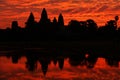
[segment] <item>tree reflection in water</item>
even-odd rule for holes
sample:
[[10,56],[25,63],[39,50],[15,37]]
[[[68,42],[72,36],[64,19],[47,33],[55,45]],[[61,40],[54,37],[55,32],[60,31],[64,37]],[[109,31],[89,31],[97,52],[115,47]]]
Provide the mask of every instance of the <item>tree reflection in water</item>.
[[[50,49],[36,50],[32,49],[34,50],[27,49],[29,50],[24,50],[20,52],[18,51],[17,50],[15,54],[15,52],[10,54],[11,53],[5,54],[3,55],[9,58],[10,57],[12,58],[12,62],[13,64],[17,64],[19,59],[24,56],[25,56],[27,60],[25,66],[26,64],[26,69],[29,71],[33,71],[37,70],[38,65],[38,61],[41,66],[42,72],[45,76],[48,70],[48,67],[51,63],[52,61],[54,65],[58,64],[59,69],[62,70],[64,67],[64,61],[65,59],[69,59],[69,61],[68,61],[71,67],[72,66],[86,66],[86,68],[94,68],[94,67],[96,63],[98,58],[102,57],[103,59],[104,57],[106,62],[109,66],[114,67],[119,67],[119,62],[120,60],[119,55],[109,54],[108,55],[109,51],[104,51],[104,50],[99,52],[99,50],[87,50],[89,51],[84,50],[76,49],[78,50],[74,49],[71,49],[71,51],[69,51],[66,49]],[[107,52],[106,53],[106,55],[101,55],[100,52],[103,53]]]

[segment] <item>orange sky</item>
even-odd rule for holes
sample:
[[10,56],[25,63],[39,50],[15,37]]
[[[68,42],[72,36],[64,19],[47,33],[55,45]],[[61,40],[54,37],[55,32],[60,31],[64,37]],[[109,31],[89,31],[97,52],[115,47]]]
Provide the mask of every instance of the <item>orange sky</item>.
[[28,17],[30,12],[32,11],[34,14],[37,22],[39,20],[42,9],[43,8],[45,7],[46,8],[50,19],[52,20],[54,16],[56,17],[60,14],[58,13],[63,13],[64,18],[65,20],[65,24],[69,24],[68,23],[71,19],[84,20],[91,18],[97,22],[99,26],[100,25],[104,25],[107,20],[114,19],[114,16],[118,15],[119,17],[120,15],[120,0],[0,0],[0,28],[3,28],[10,27],[13,20],[17,20],[18,21],[20,26],[23,27],[25,26],[25,23]]

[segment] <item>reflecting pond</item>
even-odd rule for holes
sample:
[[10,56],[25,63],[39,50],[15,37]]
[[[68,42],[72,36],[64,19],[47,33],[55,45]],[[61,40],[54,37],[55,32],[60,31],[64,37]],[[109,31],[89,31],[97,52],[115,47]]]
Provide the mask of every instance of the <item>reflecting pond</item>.
[[82,51],[84,52],[78,51],[77,50],[73,51],[64,50],[58,49],[25,49],[23,50],[17,50],[1,51],[0,60],[0,80],[119,80],[120,78],[120,67],[119,69],[120,63],[118,62],[120,62],[119,58],[109,56],[109,57],[102,56],[93,54],[95,55]]

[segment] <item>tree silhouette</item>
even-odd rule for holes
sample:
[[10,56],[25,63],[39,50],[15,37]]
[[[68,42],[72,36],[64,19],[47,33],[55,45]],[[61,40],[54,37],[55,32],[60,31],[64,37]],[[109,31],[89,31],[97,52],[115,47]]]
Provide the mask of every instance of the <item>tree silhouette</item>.
[[87,58],[86,62],[87,68],[93,68],[94,67],[96,62],[97,62],[98,57],[95,55],[91,55]]
[[80,66],[78,65],[82,66],[85,65],[85,55],[82,53],[78,54],[78,52],[76,56],[75,54],[73,57],[73,55],[69,57],[69,64],[72,66]]
[[13,55],[12,58],[12,63],[17,64],[19,59],[20,59],[20,56],[16,55]]
[[13,21],[11,26],[12,26],[13,31],[14,30],[18,30],[19,29],[18,22],[17,21]]
[[73,33],[79,33],[80,31],[80,25],[79,21],[75,20],[71,20],[68,25],[69,27],[69,31]]
[[115,58],[116,59],[112,58],[107,58],[105,59],[107,64],[112,67],[119,67],[119,60],[118,60]]
[[[107,22],[106,26],[109,32],[112,32],[116,30],[117,29],[117,25],[115,20],[111,20]],[[106,31],[107,31],[107,30],[106,29]]]
[[117,23],[119,19],[119,17],[117,16],[115,16],[116,25],[118,26]]
[[90,19],[88,19],[87,21],[86,19],[87,27],[89,32],[93,32],[97,31],[97,25],[94,20]]
[[85,21],[81,21],[79,22],[80,24],[80,32],[84,34],[87,32],[87,23]]

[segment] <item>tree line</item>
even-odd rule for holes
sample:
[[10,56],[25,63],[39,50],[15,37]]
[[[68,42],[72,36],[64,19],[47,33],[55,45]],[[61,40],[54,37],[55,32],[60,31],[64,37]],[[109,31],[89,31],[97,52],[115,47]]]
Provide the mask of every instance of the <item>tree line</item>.
[[64,18],[62,14],[60,12],[58,19],[58,20],[54,17],[55,18],[51,21],[48,17],[47,11],[44,7],[41,14],[41,17],[39,21],[37,22],[36,23],[35,18],[32,12],[30,14],[25,24],[25,28],[22,28],[19,26],[17,21],[13,21],[11,25],[11,28],[8,28],[4,30],[2,29],[0,29],[0,32],[1,40],[10,40],[11,37],[11,40],[40,40],[45,39],[62,40],[60,39],[67,40],[77,40],[82,39],[99,38],[117,38],[118,40],[120,33],[120,27],[119,29],[117,24],[119,19],[118,15],[117,17],[116,15],[115,18],[116,19],[107,21],[107,22],[104,26],[100,27],[99,28],[97,24],[93,19],[89,19],[85,21],[71,20],[66,26],[64,23]]

